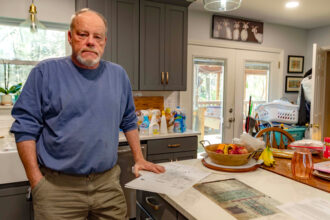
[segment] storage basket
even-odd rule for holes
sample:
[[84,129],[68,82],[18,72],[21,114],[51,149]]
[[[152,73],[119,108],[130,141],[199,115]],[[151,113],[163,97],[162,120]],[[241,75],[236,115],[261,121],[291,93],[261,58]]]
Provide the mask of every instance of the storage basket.
[[298,110],[299,106],[298,105],[294,105],[290,103],[282,101],[275,101],[270,103],[260,104],[255,110],[258,115],[259,119],[260,120],[270,122],[276,122],[290,124],[296,124],[298,121]]
[[[306,127],[294,127],[296,128],[285,129],[285,131],[286,131],[291,134],[291,136],[296,140],[294,141],[300,140],[304,138],[305,134]],[[275,136],[277,144],[278,143],[280,143],[281,135],[279,132],[275,132]],[[284,136],[283,135],[283,140],[285,145],[287,146],[288,145],[288,141],[286,137]]]

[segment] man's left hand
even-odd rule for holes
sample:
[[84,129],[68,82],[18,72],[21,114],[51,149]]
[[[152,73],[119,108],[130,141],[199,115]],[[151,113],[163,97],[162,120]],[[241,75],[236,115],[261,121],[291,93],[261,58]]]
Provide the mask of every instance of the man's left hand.
[[161,173],[165,172],[165,168],[164,167],[150,162],[143,159],[135,163],[134,168],[134,173],[137,178],[139,175],[139,170],[144,170],[151,171],[155,173]]

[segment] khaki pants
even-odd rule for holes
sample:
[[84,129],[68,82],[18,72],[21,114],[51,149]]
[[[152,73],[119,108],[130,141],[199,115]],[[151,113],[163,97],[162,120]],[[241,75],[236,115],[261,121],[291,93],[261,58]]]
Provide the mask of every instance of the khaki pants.
[[106,220],[122,220],[127,218],[127,210],[125,198],[119,182],[120,168],[117,164],[115,167],[110,170],[103,173],[77,176],[65,174],[42,167],[41,170],[44,176],[37,185],[33,188],[32,193],[35,220]]

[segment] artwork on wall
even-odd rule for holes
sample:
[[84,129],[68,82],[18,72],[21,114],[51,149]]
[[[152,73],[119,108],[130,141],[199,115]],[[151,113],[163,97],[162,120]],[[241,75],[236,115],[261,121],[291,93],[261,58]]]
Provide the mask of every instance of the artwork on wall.
[[304,67],[304,56],[295,56],[289,55],[288,58],[288,73],[303,73]]
[[243,19],[236,18],[232,18],[218,15],[213,15],[212,24],[212,38],[231,40],[238,41],[248,42],[261,43],[263,42],[263,22],[252,21]]
[[303,77],[290,76],[286,76],[285,92],[288,93],[298,93],[300,88],[301,82],[303,78]]

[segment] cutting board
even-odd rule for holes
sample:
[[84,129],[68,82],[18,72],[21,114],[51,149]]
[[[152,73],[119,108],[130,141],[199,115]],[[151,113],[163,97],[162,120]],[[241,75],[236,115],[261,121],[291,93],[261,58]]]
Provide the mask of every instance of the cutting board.
[[155,109],[159,109],[160,111],[164,110],[164,97],[162,96],[134,96],[134,101],[136,109],[136,111],[138,110]]

